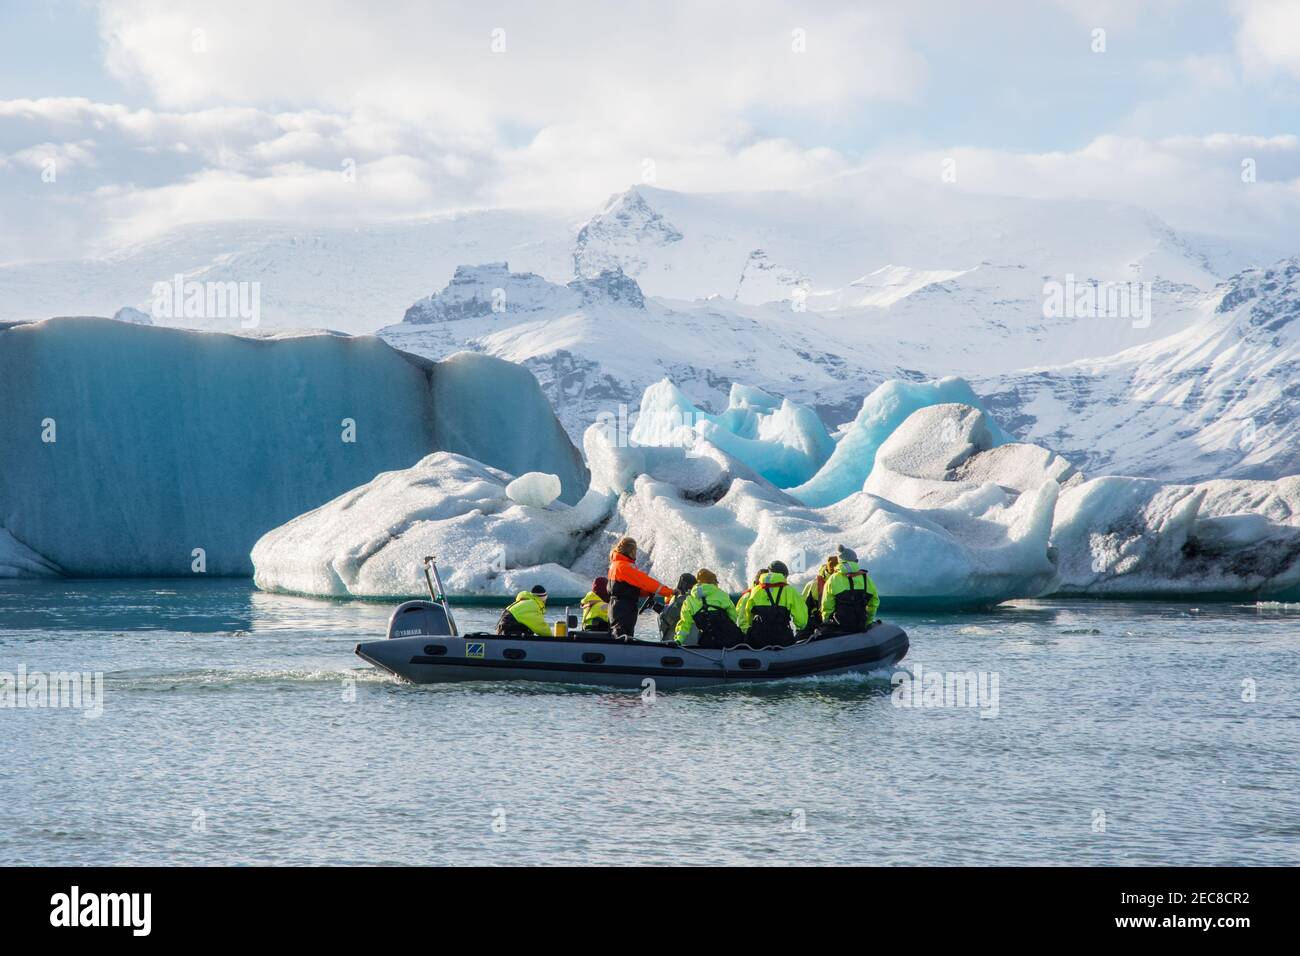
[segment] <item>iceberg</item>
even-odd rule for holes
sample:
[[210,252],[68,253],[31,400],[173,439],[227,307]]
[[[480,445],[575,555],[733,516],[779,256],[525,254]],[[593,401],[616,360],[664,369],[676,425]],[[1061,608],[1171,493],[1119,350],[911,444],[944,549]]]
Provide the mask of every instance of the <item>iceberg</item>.
[[724,587],[736,593],[774,557],[785,561],[800,584],[839,543],[856,549],[889,606],[977,606],[1052,593],[1127,596],[1210,594],[1286,597],[1300,591],[1300,477],[1271,481],[1230,480],[1182,486],[1140,478],[1104,477],[1089,480],[1049,448],[999,440],[1001,430],[977,406],[945,402],[918,408],[880,443],[863,489],[824,507],[809,507],[692,428],[658,433],[676,444],[638,445],[607,423],[593,424],[583,436],[592,489],[574,507],[555,500],[543,506],[508,492],[512,476],[458,456],[430,456],[413,469],[387,475],[267,535],[254,550],[258,585],[272,589],[367,598],[419,593],[418,558],[430,552],[448,556],[449,587],[458,593],[499,597],[540,581],[555,595],[578,595],[605,568],[610,547],[621,534],[638,538],[647,571],[668,583],[683,571],[711,567]]
[[916,508],[949,506],[974,494],[1005,502],[1048,481],[1062,484],[1081,479],[1074,467],[1049,449],[1023,443],[994,444],[995,423],[979,408],[956,403],[946,403],[919,408],[881,444],[863,490],[894,502]]
[[[459,352],[431,365],[429,392],[433,398],[433,440],[428,450],[437,449],[464,455],[517,475],[536,470],[558,475],[562,485],[561,500],[571,504],[579,501],[588,488],[589,475],[581,453],[568,437],[532,373],[527,368],[503,359],[471,352]],[[405,360],[416,360],[414,356],[398,352]],[[372,469],[368,478],[383,469]]]
[[113,317],[114,320],[143,325],[154,325],[151,315],[134,307],[127,306],[118,310]]
[[1129,477],[1102,477],[1089,481],[1062,457],[1040,446],[1017,442],[995,444],[993,424],[981,410],[961,404],[939,404],[916,410],[880,447],[864,490],[942,521],[944,516],[991,517],[1013,507],[1048,483],[1058,489],[1050,542],[1057,565],[1057,579],[1050,589],[1055,593],[1121,596],[1214,595],[1266,596],[1291,594],[1300,588],[1300,477],[1277,481],[1219,480],[1190,486]]
[[516,473],[538,470],[559,476],[565,501],[578,502],[588,488],[588,472],[529,372],[503,360],[466,353],[436,363],[397,351],[374,337],[315,332],[241,335],[206,333],[93,318],[68,318],[0,326],[0,523],[4,573],[48,573],[51,566],[73,576],[250,575],[250,548],[262,534],[387,470],[407,468],[437,449],[455,452]]
[[62,575],[61,569],[17,540],[6,529],[0,528],[0,578],[39,577],[53,577]]
[[507,596],[540,582],[555,597],[584,595],[590,582],[568,570],[586,545],[587,538],[606,521],[613,506],[614,497],[592,489],[575,507],[557,501],[545,507],[516,503],[507,493],[511,475],[460,455],[438,451],[408,469],[387,472],[262,536],[253,547],[254,582],[262,590],[335,597],[412,596],[425,589],[420,564],[423,555],[436,554],[446,588],[455,594]]
[[709,443],[752,469],[779,488],[801,484],[811,478],[833,453],[836,444],[813,409],[776,397],[756,387],[732,384],[727,408],[717,415],[700,410],[667,377],[645,389],[631,439],[643,445],[676,445],[692,440],[692,436],[682,437],[681,428],[691,429]]
[[597,422],[584,433],[584,447],[591,470],[591,490],[573,507],[558,501],[544,508],[516,503],[507,492],[512,476],[461,456],[434,454],[410,469],[388,473],[266,534],[254,547],[255,582],[264,589],[333,596],[396,597],[417,594],[423,586],[418,564],[424,554],[437,554],[453,594],[501,597],[542,582],[555,597],[575,597],[586,591],[591,577],[604,573],[612,543],[624,533],[638,538],[647,570],[662,581],[674,581],[681,572],[710,566],[726,588],[739,592],[756,571],[777,557],[787,562],[797,584],[809,578],[824,557],[842,543],[855,549],[890,604],[981,605],[1043,593],[1055,580],[1056,569],[1048,545],[1058,485],[1049,479],[1024,494],[1011,495],[993,486],[976,513],[962,502],[947,508],[912,509],[861,491],[824,509],[807,507],[702,437],[688,447],[629,445],[612,425]]
[[539,472],[529,472],[510,482],[505,489],[507,497],[516,503],[536,508],[546,508],[559,498],[561,491],[561,483],[558,476]]
[[[1017,596],[1041,595],[1051,584],[1056,570],[1047,549],[1058,485],[1053,481],[1013,500],[1003,494],[976,514],[965,508],[915,510],[862,491],[824,508],[810,508],[771,484],[735,475],[717,500],[694,500],[653,474],[642,474],[620,499],[609,537],[629,532],[647,549],[650,571],[662,580],[672,580],[678,572],[706,566],[716,571],[723,586],[739,592],[758,569],[777,557],[787,562],[795,580],[801,584],[839,543],[854,548],[882,592],[894,605],[915,602],[931,605],[985,605]],[[610,438],[593,426],[584,438],[588,453]],[[608,480],[593,463],[593,485]]]
[[[912,413],[927,406],[948,403],[958,403],[982,410],[981,403],[966,380],[953,376],[929,382],[886,381],[868,395],[854,421],[846,427],[830,457],[808,481],[788,490],[793,496],[808,505],[820,507],[842,500],[861,490],[874,465],[879,447]],[[1013,440],[998,425],[989,421],[990,439],[993,446]]]
[[1064,490],[1057,506],[1052,542],[1059,555],[1060,593],[1118,596],[1212,595],[1283,596],[1300,593],[1300,476],[1271,481],[1234,479],[1191,484],[1168,484],[1144,478],[1101,477]]

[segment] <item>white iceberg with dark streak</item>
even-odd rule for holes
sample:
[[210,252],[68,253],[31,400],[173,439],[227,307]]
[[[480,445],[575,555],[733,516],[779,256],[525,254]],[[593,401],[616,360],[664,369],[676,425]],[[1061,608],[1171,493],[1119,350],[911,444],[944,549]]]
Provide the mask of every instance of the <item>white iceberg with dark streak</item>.
[[1060,593],[1120,596],[1205,595],[1279,596],[1300,593],[1300,476],[1275,481],[1219,480],[1195,484],[1168,484],[1141,478],[1102,477],[1064,490],[1057,507],[1053,537],[1060,568]]

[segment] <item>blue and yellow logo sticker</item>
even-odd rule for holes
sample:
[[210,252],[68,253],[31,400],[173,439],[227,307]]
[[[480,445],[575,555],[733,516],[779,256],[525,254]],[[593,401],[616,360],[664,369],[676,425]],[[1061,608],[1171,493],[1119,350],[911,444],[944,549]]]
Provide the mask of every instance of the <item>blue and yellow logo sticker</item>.
[[482,642],[467,642],[465,646],[465,657],[470,658],[483,659],[485,656],[485,644]]

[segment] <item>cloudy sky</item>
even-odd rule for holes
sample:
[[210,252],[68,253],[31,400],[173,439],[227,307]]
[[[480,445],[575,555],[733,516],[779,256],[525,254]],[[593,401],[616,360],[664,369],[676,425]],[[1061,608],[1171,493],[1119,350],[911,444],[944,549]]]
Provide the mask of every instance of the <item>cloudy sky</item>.
[[[781,2],[464,3],[229,0],[220,3],[141,0],[0,0],[0,262],[99,253],[191,222],[263,218],[345,223],[475,207],[543,205],[586,211],[641,179],[650,159],[659,187],[689,191],[796,188],[845,171],[883,163],[937,178],[943,159],[955,159],[959,188],[1014,195],[1107,198],[1147,205],[1179,228],[1285,242],[1300,229],[1300,0],[1128,0],[879,3]],[[1247,160],[1257,181],[1242,182]]]

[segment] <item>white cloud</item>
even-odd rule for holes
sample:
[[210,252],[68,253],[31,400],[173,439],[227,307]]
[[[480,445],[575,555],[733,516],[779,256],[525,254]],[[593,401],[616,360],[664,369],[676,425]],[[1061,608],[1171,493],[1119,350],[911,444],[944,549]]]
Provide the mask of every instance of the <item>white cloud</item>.
[[7,154],[0,154],[0,168],[11,166],[24,167],[31,170],[43,170],[52,162],[56,171],[66,171],[81,167],[90,167],[95,165],[94,142],[87,139],[80,142],[41,143]]
[[[175,223],[230,218],[377,219],[485,205],[558,205],[585,211],[642,178],[646,160],[653,161],[659,185],[682,190],[794,187],[846,167],[838,152],[764,131],[787,120],[834,128],[846,113],[878,100],[906,101],[924,83],[924,62],[907,46],[901,16],[887,9],[821,8],[774,0],[748,4],[650,5],[636,8],[593,2],[567,4],[561,16],[541,5],[517,2],[470,6],[394,0],[362,9],[341,0],[207,3],[106,0],[97,6],[108,71],[162,108],[138,110],[77,97],[0,102],[0,155],[39,144],[83,144],[99,158],[100,176],[66,177],[57,196],[63,212],[78,208],[84,241],[138,239]],[[357,180],[346,190],[338,173],[343,160],[356,161]],[[503,29],[504,52],[492,52],[496,29]]]
[[1300,4],[1292,0],[1239,0],[1236,6],[1242,22],[1237,36],[1237,51],[1247,72],[1256,75],[1277,71],[1300,79]]
[[1194,54],[1170,59],[1153,59],[1146,63],[1147,72],[1156,78],[1177,83],[1185,87],[1190,86],[1194,92],[1232,88],[1238,81],[1235,64],[1231,57],[1223,54]]
[[[1156,139],[1111,135],[1100,136],[1078,150],[1037,153],[974,148],[918,152],[891,158],[918,178],[934,178],[943,158],[956,159],[957,187],[981,193],[1048,199],[1094,199],[1124,202],[1153,211],[1177,229],[1295,247],[1295,222],[1300,220],[1300,136],[1258,136],[1217,133],[1204,136],[1179,136]],[[1243,161],[1252,160],[1256,181],[1243,181]]]
[[[942,34],[987,39],[1021,16],[1014,5],[994,15],[948,0],[918,5],[811,5],[773,0],[752,3],[613,5],[584,0],[557,10],[533,3],[437,4],[392,0],[362,8],[339,0],[216,3],[106,0],[97,5],[108,70],[153,105],[137,108],[74,97],[0,101],[0,217],[23,226],[0,235],[0,256],[78,255],[91,245],[140,239],[185,222],[270,218],[337,223],[421,215],[475,206],[560,206],[580,216],[653,171],[655,185],[685,192],[798,188],[869,162],[888,162],[932,174],[939,157],[957,157],[960,188],[1024,196],[1106,198],[1146,205],[1179,227],[1238,235],[1285,233],[1299,189],[1295,138],[1237,136],[1162,137],[1158,133],[1230,125],[1199,117],[1207,99],[1231,108],[1246,94],[1245,79],[1300,70],[1300,32],[1290,21],[1300,5],[1244,0],[1233,7],[1241,22],[1235,55],[1191,49],[1136,63],[1134,82],[1154,88],[1144,100],[1117,107],[1109,132],[1074,150],[1053,152],[953,145],[943,149],[867,147],[883,137],[923,135],[931,112],[941,115],[959,63],[923,60],[916,42]],[[1121,0],[1059,0],[1046,29],[1073,31],[1094,24],[1127,31],[1147,14]],[[994,80],[988,110],[1001,110],[1023,90]],[[58,184],[42,184],[37,166],[51,156],[59,167]],[[1239,163],[1249,157],[1258,163],[1258,183],[1242,184]],[[1154,11],[1178,16],[1179,0],[1159,0]],[[496,28],[504,29],[505,53],[491,51]],[[355,183],[340,175],[347,161],[355,163]],[[792,49],[796,29],[806,41],[805,53]],[[910,126],[893,131],[901,107]],[[1064,101],[1078,92],[1061,79]]]
[[[566,3],[562,11],[537,3],[434,4],[395,0],[362,8],[343,0],[236,0],[221,4],[143,0],[107,0],[101,6],[108,67],[122,81],[142,85],[165,107],[187,110],[231,101],[269,106],[316,104],[347,113],[359,109],[409,122],[433,122],[443,131],[482,143],[506,122],[538,129],[580,118],[590,124],[655,139],[724,133],[748,108],[831,111],[876,99],[903,99],[915,93],[924,77],[923,61],[906,45],[901,17],[887,9],[817,6],[772,0],[743,4],[611,4],[593,1]],[[805,32],[807,52],[793,51],[792,31]],[[194,30],[202,30],[203,50],[194,51]]]
[[[55,230],[61,245],[77,222],[85,246],[143,239],[180,224],[235,219],[291,219],[328,223],[412,217],[461,208],[502,205],[562,207],[580,215],[653,171],[657,185],[687,191],[790,188],[839,172],[848,162],[833,149],[801,147],[784,139],[701,139],[690,143],[654,142],[578,118],[548,126],[518,146],[480,145],[364,112],[273,112],[247,107],[161,112],[71,98],[0,102],[0,164],[36,169],[45,157],[59,158],[58,190],[42,189],[38,176],[6,180],[0,188],[35,201],[58,199],[44,217],[69,216],[67,227]],[[22,255],[76,256],[85,248],[39,249],[24,238]],[[20,250],[0,248],[0,259],[18,255]]]

